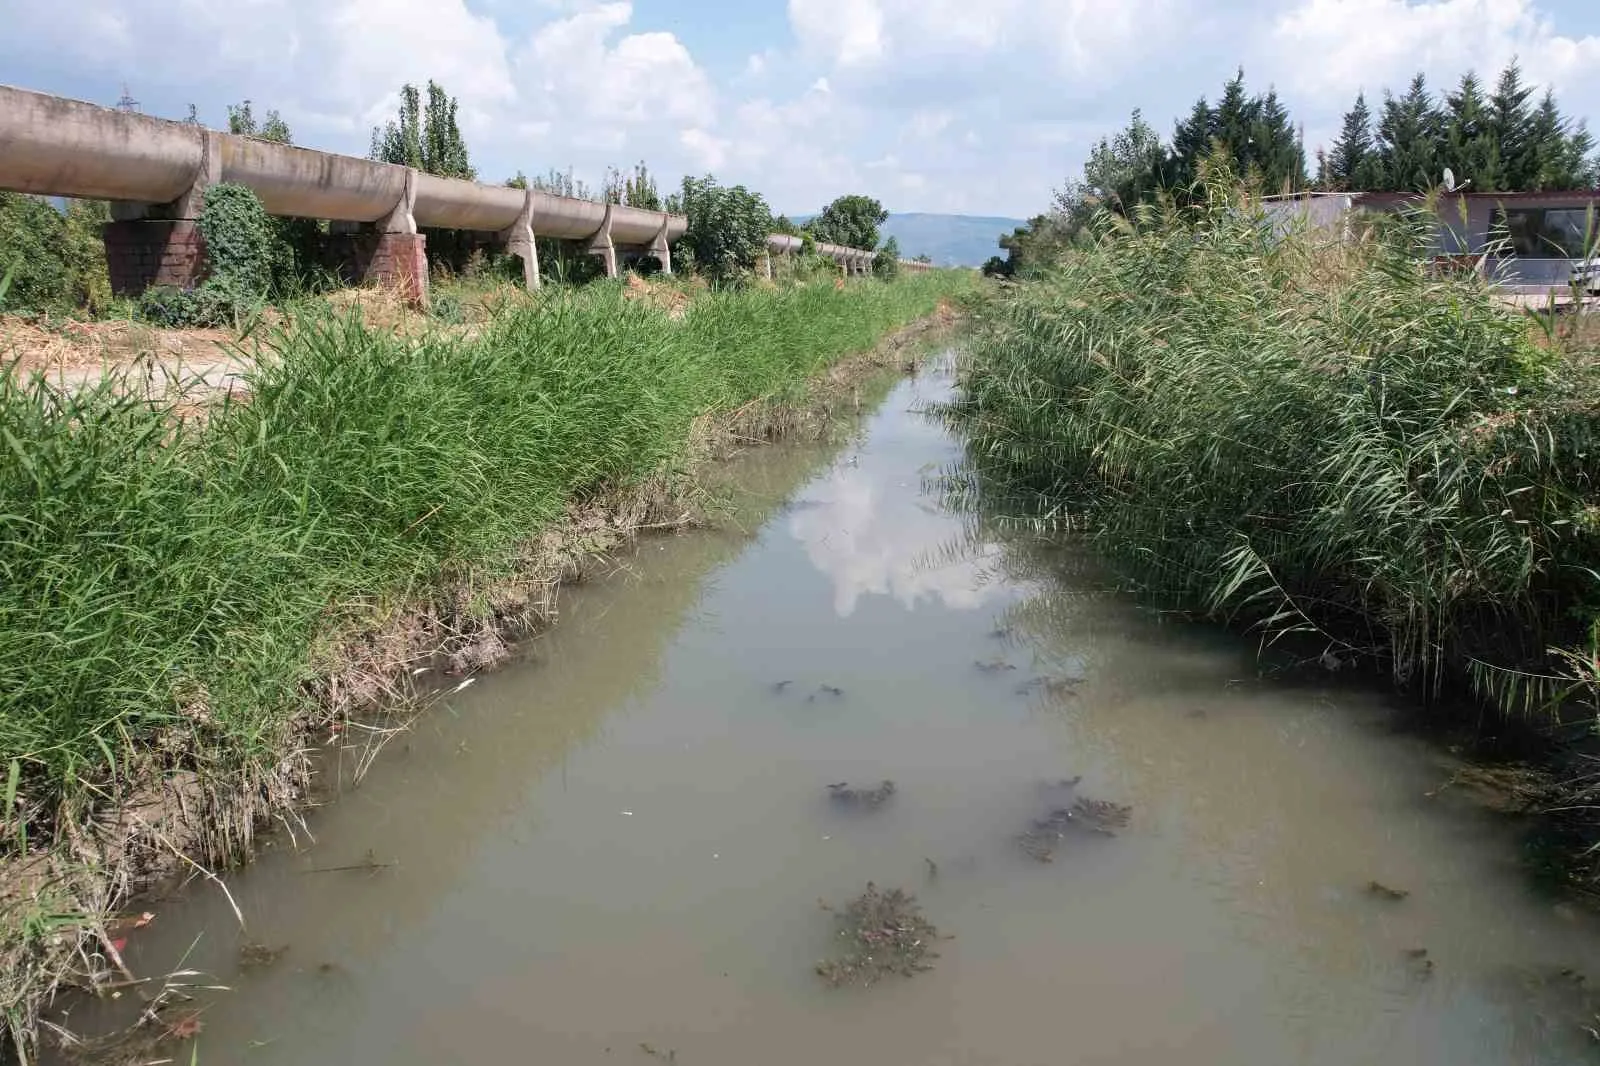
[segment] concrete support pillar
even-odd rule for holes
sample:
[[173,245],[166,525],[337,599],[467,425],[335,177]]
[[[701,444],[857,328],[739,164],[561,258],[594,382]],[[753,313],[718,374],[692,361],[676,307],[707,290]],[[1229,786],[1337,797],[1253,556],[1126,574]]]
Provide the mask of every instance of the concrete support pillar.
[[323,263],[348,283],[373,286],[397,291],[412,308],[426,307],[429,291],[429,270],[426,255],[426,237],[418,232],[414,217],[416,172],[408,170],[402,195],[388,214],[370,223],[334,223],[322,244]]
[[214,132],[202,131],[201,162],[190,187],[172,202],[159,204],[113,201],[110,206],[113,220],[102,229],[112,292],[119,296],[137,297],[150,287],[165,286],[189,289],[203,281],[207,270],[204,243],[198,224],[206,189],[221,179],[221,141]]
[[619,276],[618,260],[615,245],[611,236],[613,205],[607,204],[603,222],[596,234],[591,238],[587,247],[588,253],[601,257],[604,267],[606,276],[612,278]]
[[670,247],[668,236],[669,217],[664,215],[660,228],[648,248],[648,254],[658,260],[663,274],[669,275],[673,273],[672,269]]
[[359,261],[361,282],[398,291],[407,303],[415,307],[426,307],[429,295],[429,271],[426,256],[426,238],[418,232],[414,217],[417,172],[408,168],[401,197],[388,215],[375,222],[376,240],[364,261]]
[[502,242],[510,253],[518,255],[522,260],[525,287],[530,291],[537,291],[542,285],[537,256],[536,240],[531,226],[534,209],[534,195],[531,189],[526,193],[522,212],[514,223],[499,235]]

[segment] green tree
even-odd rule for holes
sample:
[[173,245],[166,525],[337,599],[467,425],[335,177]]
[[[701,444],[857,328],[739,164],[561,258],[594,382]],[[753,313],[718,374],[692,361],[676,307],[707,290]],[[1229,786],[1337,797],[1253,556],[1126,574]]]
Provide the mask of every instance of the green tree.
[[1065,213],[1057,212],[1036,216],[1025,225],[998,239],[998,246],[1007,253],[998,270],[991,270],[995,257],[985,266],[985,272],[1008,277],[1032,277],[1044,272],[1059,263],[1078,231]]
[[1258,180],[1263,191],[1268,194],[1296,192],[1305,185],[1305,155],[1300,136],[1274,89],[1269,88],[1268,93],[1256,102],[1256,117],[1252,127],[1249,148],[1250,171]]
[[895,278],[900,273],[900,248],[897,238],[891,236],[884,242],[882,247],[875,254],[873,262],[873,271],[876,276],[887,280]]
[[1444,125],[1443,164],[1451,167],[1459,180],[1472,179],[1475,191],[1500,191],[1503,187],[1499,148],[1494,139],[1490,112],[1475,73],[1468,71],[1462,78],[1456,91],[1447,95]]
[[570,166],[565,172],[553,167],[546,174],[531,179],[531,187],[537,190],[555,195],[586,200],[604,200],[595,196],[589,186],[580,179],[576,179]]
[[603,186],[603,202],[634,207],[646,210],[659,211],[662,203],[654,177],[650,173],[645,163],[640,161],[630,173],[608,167]]
[[1248,96],[1245,89],[1243,71],[1240,67],[1233,79],[1226,83],[1215,113],[1213,141],[1221,146],[1231,161],[1235,173],[1242,176],[1250,173],[1254,159],[1252,152],[1252,138],[1260,111],[1260,102]]
[[1378,125],[1378,139],[1385,183],[1390,190],[1417,191],[1437,184],[1440,176],[1440,135],[1442,120],[1427,88],[1424,74],[1418,73],[1412,80],[1406,93],[1398,97],[1386,92],[1384,106]]
[[1140,110],[1134,109],[1127,128],[1110,138],[1102,138],[1093,148],[1085,164],[1082,180],[1069,183],[1055,194],[1055,208],[1065,216],[1069,229],[1081,229],[1096,210],[1102,206],[1125,215],[1135,204],[1152,198],[1161,182],[1161,173],[1166,154],[1158,134],[1143,118]]
[[796,224],[786,215],[778,215],[773,219],[771,233],[793,236],[801,236],[803,232],[801,227]]
[[293,144],[292,132],[277,110],[269,110],[259,124],[254,114],[252,101],[247,99],[238,105],[227,105],[229,133],[284,144]]
[[519,169],[514,176],[508,179],[504,183],[506,187],[525,190],[529,188],[529,181],[524,173]]
[[1344,116],[1341,131],[1326,159],[1326,174],[1319,183],[1328,189],[1371,191],[1383,188],[1384,178],[1378,143],[1373,133],[1371,112],[1362,93],[1358,93],[1355,103]]
[[1488,132],[1498,149],[1503,185],[1505,189],[1518,190],[1532,188],[1537,180],[1539,165],[1534,110],[1530,103],[1534,88],[1522,82],[1519,63],[1514,59],[1501,73],[1488,102]]
[[1216,133],[1216,115],[1203,95],[1194,104],[1189,115],[1176,125],[1164,175],[1164,183],[1175,190],[1186,190],[1198,179],[1198,163],[1208,155]]
[[[772,226],[772,214],[764,198],[743,186],[723,187],[710,174],[700,178],[684,177],[680,192],[669,198],[667,210],[687,216],[688,228],[678,244],[687,249],[697,269],[716,281],[736,280],[753,270],[760,257],[766,253],[766,242]],[[676,247],[673,258],[681,258]]]
[[865,250],[876,249],[879,238],[879,228],[888,218],[889,214],[876,199],[863,195],[847,195],[836,198],[806,227],[817,240]]
[[477,175],[470,163],[469,153],[458,126],[458,103],[431,79],[427,85],[427,102],[424,108],[421,92],[413,84],[402,85],[400,106],[395,120],[373,130],[370,157],[375,160],[411,167],[435,175],[473,180]]

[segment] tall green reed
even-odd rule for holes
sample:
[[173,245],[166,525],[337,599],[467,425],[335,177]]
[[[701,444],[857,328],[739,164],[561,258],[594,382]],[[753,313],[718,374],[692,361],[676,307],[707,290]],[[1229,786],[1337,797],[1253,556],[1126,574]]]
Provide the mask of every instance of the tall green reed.
[[1594,689],[1576,680],[1557,650],[1584,646],[1600,610],[1600,413],[1593,374],[1568,352],[1535,343],[1527,323],[1504,310],[1477,278],[1440,275],[1429,268],[1432,216],[1427,207],[1359,236],[1275,224],[1218,182],[1193,211],[1149,208],[1130,222],[1103,226],[1099,241],[1065,261],[1054,277],[989,300],[978,312],[977,337],[961,374],[965,397],[953,409],[990,496],[1043,522],[1074,523],[1091,532],[1137,582],[1174,600],[1268,632],[1313,631],[1344,656],[1381,661],[1397,680],[1431,696],[1462,680],[1504,712],[1533,713],[1576,700],[1592,710]]

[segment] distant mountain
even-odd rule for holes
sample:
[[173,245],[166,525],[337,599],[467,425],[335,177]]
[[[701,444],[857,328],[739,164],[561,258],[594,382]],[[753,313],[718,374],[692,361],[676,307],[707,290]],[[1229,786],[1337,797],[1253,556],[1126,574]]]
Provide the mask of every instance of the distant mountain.
[[907,258],[926,254],[939,266],[980,266],[992,256],[1002,254],[997,243],[1000,237],[1025,224],[1025,220],[1013,218],[919,213],[892,214],[882,228],[882,241],[892,236],[898,240],[902,254]]
[[[882,227],[880,240],[897,237],[903,257],[910,258],[925,254],[938,266],[980,266],[992,256],[1002,254],[997,243],[1000,237],[1025,224],[1025,220],[1015,218],[923,213],[892,214]],[[803,224],[814,216],[803,215],[792,218],[798,224]]]

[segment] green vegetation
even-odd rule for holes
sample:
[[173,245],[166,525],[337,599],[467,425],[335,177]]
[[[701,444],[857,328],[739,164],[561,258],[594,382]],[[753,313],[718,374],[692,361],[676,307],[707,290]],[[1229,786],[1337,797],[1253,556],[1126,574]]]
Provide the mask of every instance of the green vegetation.
[[[933,308],[952,278],[934,273],[894,282],[701,295],[679,321],[608,286],[508,309],[469,338],[432,334],[412,340],[343,319],[313,318],[270,342],[276,354],[249,373],[250,402],[223,405],[201,424],[127,396],[115,380],[63,396],[39,382],[0,378],[0,423],[12,461],[0,467],[0,574],[0,766],[19,760],[24,800],[48,838],[62,802],[108,784],[154,757],[197,761],[210,768],[272,755],[283,722],[301,708],[317,637],[364,614],[363,604],[410,591],[445,574],[490,573],[509,566],[518,544],[556,517],[573,497],[644,478],[681,457],[693,418],[780,392]],[[176,731],[184,742],[153,744]]]
[[276,268],[287,253],[283,231],[267,216],[254,192],[243,185],[220,183],[207,189],[198,223],[206,243],[210,274],[202,284],[190,290],[156,287],[143,293],[137,307],[147,321],[169,328],[193,328],[237,323],[244,314],[263,305],[274,290]]
[[431,79],[427,86],[427,103],[424,109],[419,90],[412,84],[405,84],[400,91],[401,100],[397,117],[385,126],[373,129],[370,159],[406,166],[431,174],[473,180],[476,175],[457,122],[458,102]]
[[901,254],[899,244],[896,238],[890,237],[876,253],[873,262],[873,271],[876,276],[887,279],[892,279],[900,273],[900,260]]
[[[255,118],[252,101],[247,99],[238,105],[229,105],[227,109],[229,133],[287,145],[293,143],[292,133],[287,123],[276,110],[269,110],[260,122]],[[191,121],[198,122],[191,104]]]
[[1415,191],[1433,186],[1443,168],[1450,167],[1477,191],[1529,191],[1593,188],[1600,183],[1600,159],[1595,158],[1595,142],[1584,122],[1565,117],[1550,90],[1534,106],[1532,87],[1525,84],[1518,64],[1513,61],[1499,75],[1494,90],[1486,95],[1475,73],[1466,73],[1455,90],[1439,101],[1430,94],[1423,74],[1416,75],[1402,96],[1385,92],[1381,112],[1375,117],[1362,94],[1345,115],[1340,135],[1329,154],[1319,160],[1317,186],[1324,189],[1375,191]]
[[[965,280],[938,272],[894,281],[704,292],[676,312],[613,285],[551,292],[512,303],[470,332],[436,329],[411,337],[348,317],[308,312],[268,340],[248,377],[248,401],[219,401],[196,420],[183,396],[155,405],[114,378],[65,394],[36,379],[0,375],[0,443],[10,458],[0,476],[0,776],[10,800],[0,860],[14,864],[68,839],[131,792],[176,774],[197,774],[217,822],[250,814],[297,745],[297,730],[332,698],[318,681],[351,668],[337,650],[421,603],[466,626],[517,616],[496,589],[526,570],[539,534],[569,510],[682,467],[698,417],[747,409],[752,401],[796,399],[809,379],[922,315]],[[16,1028],[49,984],[47,935],[21,912],[0,907],[0,970],[16,973],[0,1012]],[[215,860],[248,836],[225,828],[200,845]],[[54,900],[61,914],[89,903]]]
[[112,302],[100,229],[109,218],[109,208],[103,201],[69,201],[65,212],[58,211],[45,198],[0,191],[0,273],[14,273],[7,306],[19,312],[60,314],[83,308],[95,313],[105,311]]
[[878,200],[862,195],[846,195],[836,199],[825,207],[819,215],[806,224],[806,229],[816,241],[866,250],[878,248],[880,227],[887,221],[889,213]]
[[1385,93],[1382,108],[1376,115],[1361,94],[1344,118],[1340,134],[1330,151],[1318,151],[1314,171],[1308,176],[1304,148],[1292,117],[1273,91],[1253,96],[1247,91],[1242,70],[1227,82],[1215,105],[1202,96],[1165,142],[1137,109],[1125,129],[1096,143],[1079,179],[1068,182],[1056,195],[1052,209],[998,242],[1007,255],[993,257],[984,265],[985,274],[1023,278],[1052,267],[1066,248],[1090,241],[1089,223],[1101,209],[1132,218],[1140,205],[1168,201],[1183,206],[1201,198],[1201,173],[1223,165],[1259,194],[1341,190],[1422,192],[1438,185],[1447,166],[1475,192],[1600,188],[1600,157],[1584,122],[1566,116],[1548,90],[1536,107],[1515,61],[1500,74],[1493,92],[1486,95],[1474,73],[1466,74],[1455,91],[1435,99],[1419,73],[1401,96]]
[[687,263],[714,280],[729,281],[748,275],[766,252],[766,240],[771,231],[772,214],[763,197],[741,186],[724,187],[709,175],[701,178],[685,178],[679,193],[668,198],[666,210],[687,216],[689,229],[673,248],[674,260]]
[[1511,716],[1594,714],[1600,649],[1600,411],[1594,354],[1503,310],[1477,279],[1429,273],[1427,211],[1379,236],[1345,244],[1308,231],[1276,236],[1257,208],[1218,179],[1194,208],[1137,208],[1131,221],[1102,214],[1097,239],[1059,262],[1053,275],[989,300],[964,375],[965,401],[956,408],[988,494],[1045,522],[1084,528],[1147,590],[1218,617],[1276,634],[1300,630],[1321,636],[1332,663],[1371,662],[1424,698],[1468,683],[1490,707]]

